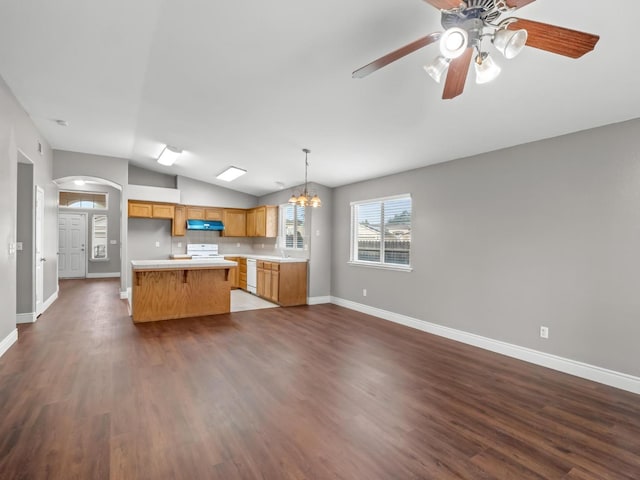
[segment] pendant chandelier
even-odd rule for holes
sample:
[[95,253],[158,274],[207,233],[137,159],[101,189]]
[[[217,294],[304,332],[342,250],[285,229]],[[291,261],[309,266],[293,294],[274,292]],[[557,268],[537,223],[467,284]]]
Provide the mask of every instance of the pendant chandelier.
[[316,193],[312,195],[308,191],[307,172],[309,164],[308,161],[308,155],[311,151],[305,147],[302,151],[305,153],[305,175],[304,190],[297,196],[295,192],[289,199],[288,203],[293,205],[293,204],[304,207],[309,206],[316,208],[321,206],[321,200]]

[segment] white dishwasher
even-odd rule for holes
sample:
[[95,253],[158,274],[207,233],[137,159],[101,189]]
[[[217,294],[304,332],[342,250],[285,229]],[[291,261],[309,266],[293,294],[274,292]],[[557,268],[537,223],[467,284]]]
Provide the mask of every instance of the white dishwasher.
[[257,270],[256,259],[251,258],[247,258],[247,289],[250,293],[257,294]]

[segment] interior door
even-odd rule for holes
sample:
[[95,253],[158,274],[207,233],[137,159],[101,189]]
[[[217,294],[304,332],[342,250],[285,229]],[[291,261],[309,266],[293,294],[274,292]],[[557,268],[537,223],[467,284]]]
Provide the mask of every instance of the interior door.
[[86,277],[86,250],[85,246],[86,238],[86,216],[83,214],[69,213],[59,213],[59,256],[58,261],[60,278],[82,278]]
[[35,236],[34,240],[35,246],[34,256],[35,274],[35,306],[36,316],[41,315],[43,308],[44,282],[43,265],[46,260],[43,254],[43,239],[44,203],[44,190],[36,185],[35,214]]

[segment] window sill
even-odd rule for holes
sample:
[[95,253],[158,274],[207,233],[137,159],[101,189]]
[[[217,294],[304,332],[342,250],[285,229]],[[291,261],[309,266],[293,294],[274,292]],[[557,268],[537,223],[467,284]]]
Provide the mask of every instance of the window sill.
[[375,263],[356,261],[349,261],[348,264],[353,266],[357,266],[369,268],[407,272],[410,272],[414,269],[410,266],[394,265],[387,264]]

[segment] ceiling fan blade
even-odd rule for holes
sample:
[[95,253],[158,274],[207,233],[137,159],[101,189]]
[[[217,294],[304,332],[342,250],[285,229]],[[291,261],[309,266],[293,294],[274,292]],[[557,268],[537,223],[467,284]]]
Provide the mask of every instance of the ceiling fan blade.
[[473,48],[467,48],[461,56],[452,60],[449,66],[445,85],[442,98],[445,99],[452,99],[459,95],[463,92],[470,64],[473,51]]
[[[461,4],[460,0],[424,0],[425,2],[430,4],[436,8],[443,10],[448,10],[456,8]],[[530,0],[528,1],[534,1]]]
[[532,47],[573,58],[578,58],[593,50],[600,37],[596,35],[538,22],[524,19],[516,18],[517,21],[509,24],[508,28],[512,30],[525,29],[528,33],[526,45]]
[[434,32],[394,51],[356,70],[352,74],[352,78],[362,78],[387,65],[421,48],[439,40],[441,33],[439,32]]
[[506,4],[508,7],[515,8],[521,8],[532,2],[536,0],[506,0]]

